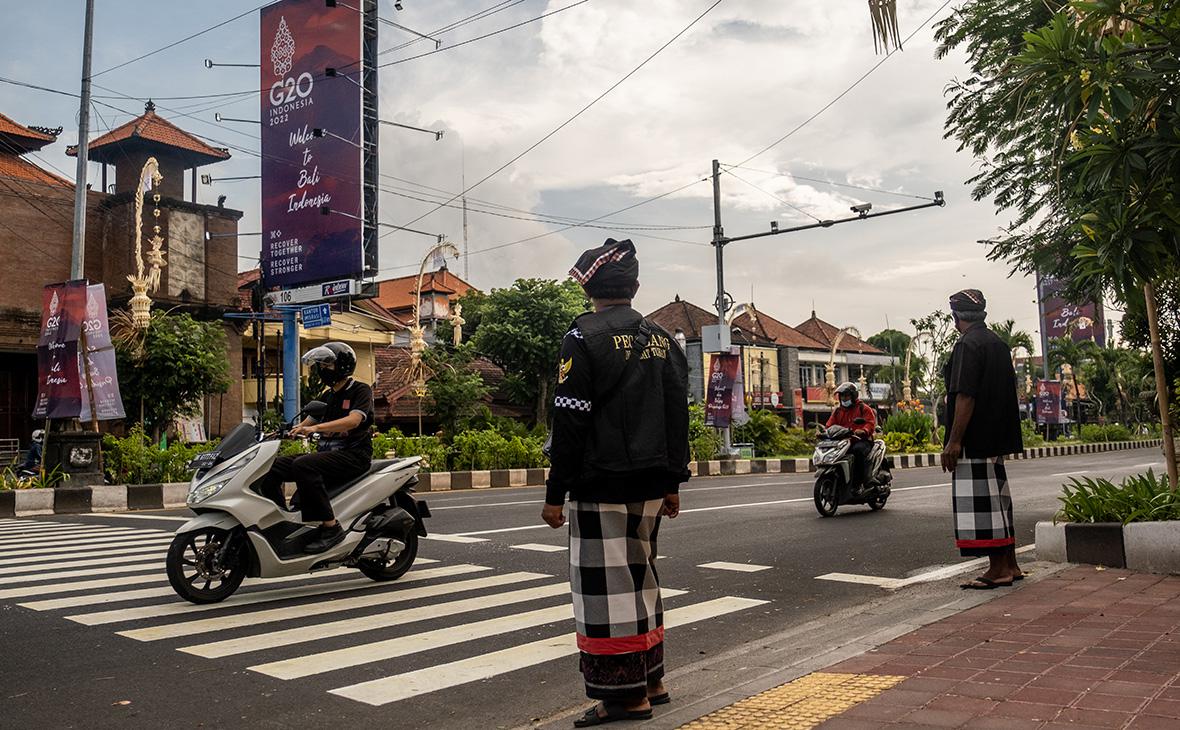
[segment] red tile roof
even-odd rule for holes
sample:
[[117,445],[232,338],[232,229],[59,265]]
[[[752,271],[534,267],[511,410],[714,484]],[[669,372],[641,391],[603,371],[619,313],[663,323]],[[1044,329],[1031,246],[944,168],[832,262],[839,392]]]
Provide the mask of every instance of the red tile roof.
[[[409,358],[409,351],[407,347],[394,346],[375,350],[377,378],[373,386],[374,395],[378,405],[377,414],[378,420],[408,421],[418,418],[419,399],[412,394],[409,385],[398,380],[398,371],[405,366]],[[520,419],[530,415],[529,409],[512,404],[504,388],[505,375],[502,369],[484,358],[479,358],[472,362],[471,369],[478,373],[491,392],[482,401],[494,415]],[[421,407],[424,421],[434,422],[432,401],[427,397],[422,400]]]
[[[206,164],[231,158],[227,149],[213,147],[196,137],[156,114],[154,105],[149,102],[143,115],[124,124],[91,141],[88,147],[95,159],[101,161],[104,147],[128,140],[140,140],[181,150],[189,154],[194,165],[189,166]],[[77,153],[77,146],[69,146],[66,153],[74,157]]]
[[748,311],[732,320],[734,325],[770,340],[781,346],[802,349],[811,349],[826,350],[830,349],[830,345],[825,345],[818,341],[760,311],[754,310],[753,315]]
[[48,130],[28,127],[20,124],[5,115],[0,114],[0,154],[7,153],[15,153],[19,154],[40,149],[46,145],[55,141],[57,137]]
[[[395,315],[412,310],[417,286],[417,274],[378,282],[378,292],[376,302]],[[460,298],[474,287],[448,270],[443,269],[435,272],[428,272],[423,278],[422,291],[446,294],[450,300]]]
[[711,312],[682,299],[677,295],[674,301],[669,303],[649,314],[647,318],[664,328],[667,332],[675,334],[676,330],[681,330],[687,339],[701,339],[701,327],[709,325],[716,325],[718,321],[716,313]]
[[[834,340],[840,329],[818,318],[813,310],[811,318],[799,325],[795,329],[812,339],[823,343],[825,349],[830,349]],[[846,334],[840,341],[840,345],[837,349],[842,352],[855,352],[865,354],[886,354],[884,351],[850,334]]]
[[72,183],[57,176],[18,156],[0,153],[0,177],[12,178],[56,187],[73,188]]

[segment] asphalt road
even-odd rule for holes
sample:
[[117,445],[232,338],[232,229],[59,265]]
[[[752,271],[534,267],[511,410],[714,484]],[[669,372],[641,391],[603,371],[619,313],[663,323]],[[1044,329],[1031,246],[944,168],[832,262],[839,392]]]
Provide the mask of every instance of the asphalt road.
[[[213,608],[190,607],[172,596],[161,567],[170,532],[185,512],[0,520],[0,668],[1,728],[300,727],[355,721],[386,728],[508,728],[559,715],[584,705],[568,609],[566,532],[539,524],[540,488],[423,494],[434,514],[419,556],[427,561],[395,584],[372,584],[350,571],[270,584],[248,581],[236,596]],[[951,539],[948,478],[936,468],[897,470],[894,494],[883,512],[847,506],[833,519],[818,518],[811,501],[810,475],[764,475],[692,480],[682,491],[682,515],[660,528],[660,564],[668,622],[667,659],[673,692],[677,667],[699,662],[801,624],[874,602],[884,591],[876,585],[816,579],[831,572],[867,576],[868,581],[915,576],[961,561]],[[1020,545],[1032,543],[1034,522],[1052,517],[1061,483],[1074,473],[1117,477],[1163,464],[1157,450],[1139,450],[1009,463]],[[946,582],[946,601],[958,597],[953,582]],[[718,676],[709,689],[725,690],[726,676]]]

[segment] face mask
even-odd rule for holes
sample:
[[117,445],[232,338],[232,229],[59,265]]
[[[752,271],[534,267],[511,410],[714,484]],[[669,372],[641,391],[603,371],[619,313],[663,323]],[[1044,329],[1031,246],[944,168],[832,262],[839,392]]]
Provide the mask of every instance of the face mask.
[[317,368],[318,374],[321,381],[329,385],[334,384],[340,380],[335,370],[321,366]]
[[841,407],[848,408],[852,406],[852,400],[848,399],[841,399],[840,401]]

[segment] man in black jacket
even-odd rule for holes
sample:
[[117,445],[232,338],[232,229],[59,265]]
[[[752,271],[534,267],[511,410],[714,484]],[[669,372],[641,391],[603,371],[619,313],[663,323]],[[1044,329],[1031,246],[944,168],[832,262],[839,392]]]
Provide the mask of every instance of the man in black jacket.
[[632,242],[609,239],[604,246],[585,252],[570,273],[591,299],[594,311],[578,317],[563,340],[554,405],[550,474],[542,519],[556,530],[566,523],[562,505],[569,496],[571,584],[578,642],[587,695],[602,702],[574,722],[577,728],[623,719],[650,718],[653,706],[670,701],[663,684],[663,612],[655,564],[657,535],[661,517],[675,518],[679,512],[679,485],[689,478],[687,359],[673,338],[629,306],[638,288],[638,263]]

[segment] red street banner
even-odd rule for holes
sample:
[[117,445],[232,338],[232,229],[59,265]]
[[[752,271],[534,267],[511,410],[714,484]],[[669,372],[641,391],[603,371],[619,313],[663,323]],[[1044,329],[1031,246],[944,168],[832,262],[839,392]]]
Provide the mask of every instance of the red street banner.
[[1062,393],[1062,385],[1061,381],[1045,380],[1038,380],[1036,395],[1036,421],[1041,424],[1063,424]]
[[87,280],[78,280],[56,284],[46,285],[43,289],[42,312],[39,345],[43,346],[53,342],[78,341],[79,333],[85,305]]
[[[362,271],[362,123],[361,12],[342,3],[330,8],[323,0],[282,0],[261,10],[262,269],[265,285],[291,287],[325,280],[359,276]],[[335,213],[323,214],[324,206]]]
[[706,425],[718,428],[728,428],[734,416],[735,394],[735,385],[740,375],[740,356],[725,354],[713,354],[711,357],[706,401],[705,405],[706,411],[705,421]]
[[109,323],[105,292],[105,286],[101,284],[94,284],[87,287],[86,294],[85,316],[82,322],[81,328],[86,340],[86,347],[88,351],[102,350],[113,346],[110,335]]
[[38,394],[33,413],[33,418],[77,418],[80,412],[81,396],[78,363],[78,342],[76,341],[52,342],[37,347],[39,381]]
[[1042,331],[1048,339],[1065,337],[1069,334],[1075,342],[1092,339],[1101,347],[1105,346],[1105,328],[1103,307],[1099,301],[1078,305],[1068,302],[1061,294],[1065,287],[1065,282],[1054,277],[1038,275],[1038,291],[1043,318]]

